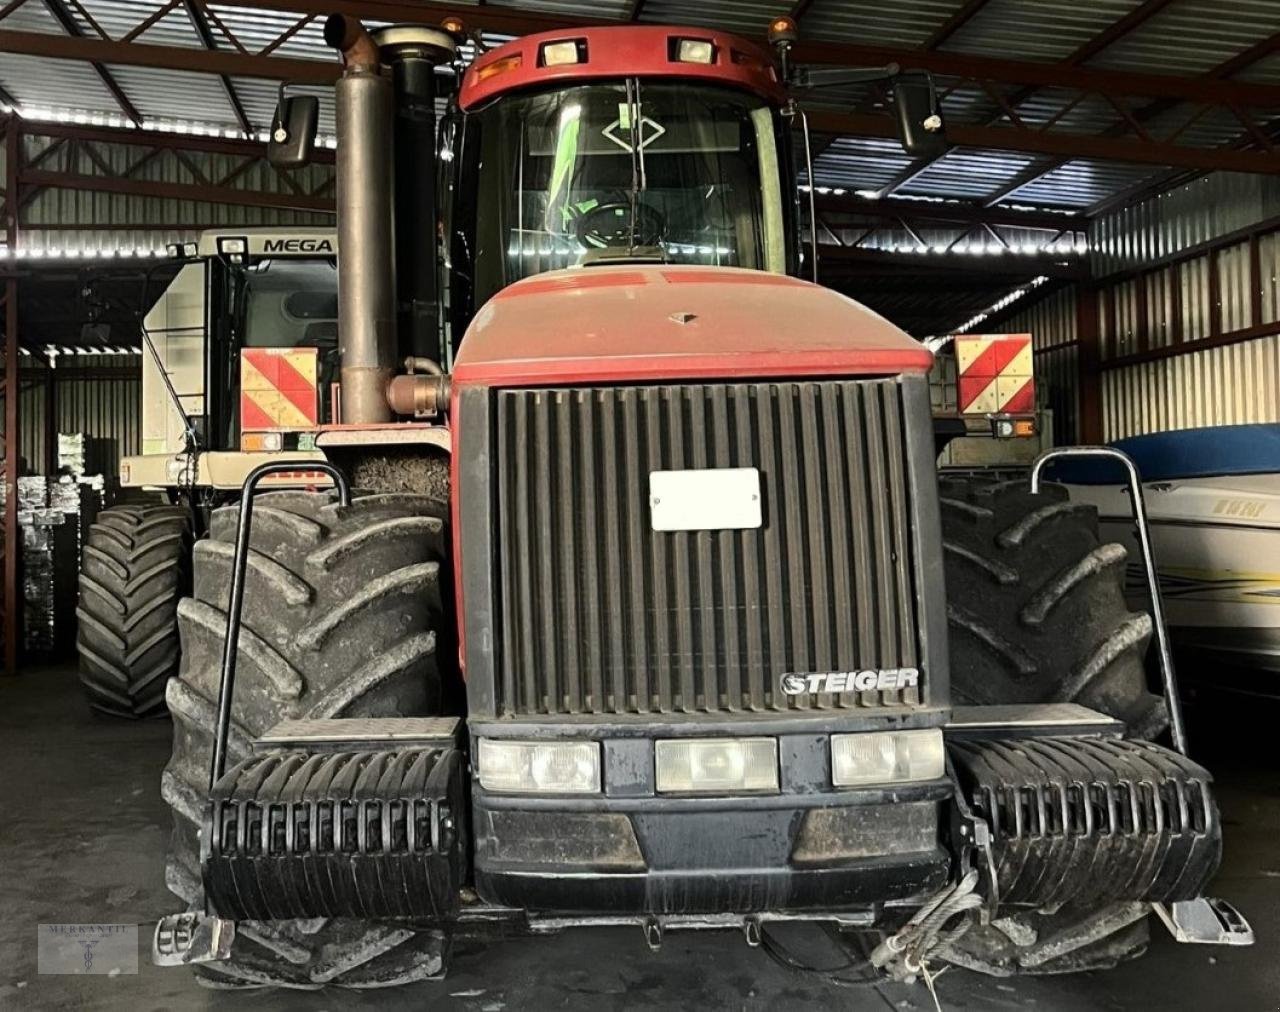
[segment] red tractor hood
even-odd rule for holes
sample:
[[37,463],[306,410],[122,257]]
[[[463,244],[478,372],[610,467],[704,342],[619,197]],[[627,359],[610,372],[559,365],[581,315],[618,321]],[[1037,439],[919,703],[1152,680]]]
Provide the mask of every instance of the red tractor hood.
[[931,367],[932,353],[891,323],[850,299],[809,282],[754,270],[691,266],[595,266],[539,274],[506,287],[483,306],[468,329],[454,364],[453,379],[457,385],[500,385],[583,384],[674,380],[924,373]]

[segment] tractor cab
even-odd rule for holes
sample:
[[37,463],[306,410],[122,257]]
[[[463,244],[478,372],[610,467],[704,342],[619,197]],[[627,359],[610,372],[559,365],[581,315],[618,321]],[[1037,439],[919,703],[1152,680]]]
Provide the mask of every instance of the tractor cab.
[[[450,296],[447,329],[455,347],[471,317],[497,292],[516,281],[546,271],[612,264],[701,265],[813,276],[812,208],[805,208],[797,182],[811,159],[804,116],[792,100],[784,76],[794,27],[783,18],[769,30],[782,62],[768,48],[725,33],[653,26],[606,27],[527,36],[479,56],[461,79],[454,112],[444,123],[441,156],[449,168],[443,211]],[[910,79],[894,68],[826,71],[831,83],[894,79],[893,101],[903,123],[939,122],[934,93],[896,85]],[[914,147],[913,130],[905,130],[903,144]],[[829,83],[810,73],[810,84]]]
[[[628,62],[619,61],[615,30],[595,29],[584,38],[533,37],[483,56],[465,80],[459,97],[460,115],[449,125],[453,179],[448,219],[455,327],[506,285],[544,271],[609,264],[693,264],[794,273],[799,267],[791,125],[777,79],[764,53],[715,38],[677,38],[665,29],[628,30],[642,56]],[[597,77],[594,62],[612,63],[618,76]]]

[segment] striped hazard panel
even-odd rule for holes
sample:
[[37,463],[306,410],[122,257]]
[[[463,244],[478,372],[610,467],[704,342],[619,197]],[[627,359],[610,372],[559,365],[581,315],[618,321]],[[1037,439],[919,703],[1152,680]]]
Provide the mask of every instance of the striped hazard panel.
[[1034,410],[1033,356],[1031,334],[990,336],[962,335],[955,337],[955,352],[957,361],[958,407],[961,414],[1028,413]]
[[241,388],[240,407],[242,431],[269,429],[299,429],[315,427],[318,423],[318,353],[316,348],[254,348],[241,350]]

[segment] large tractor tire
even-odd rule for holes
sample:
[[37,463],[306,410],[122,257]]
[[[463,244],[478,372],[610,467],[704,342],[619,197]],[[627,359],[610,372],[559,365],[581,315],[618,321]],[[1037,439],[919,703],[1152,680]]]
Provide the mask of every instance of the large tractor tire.
[[[417,494],[386,494],[358,497],[345,509],[328,493],[281,491],[255,498],[228,754],[228,766],[247,756],[252,740],[283,719],[439,715],[442,683],[437,657],[447,657],[445,503]],[[174,826],[166,877],[169,888],[194,908],[202,904],[198,832],[204,818],[238,508],[230,505],[213,513],[210,536],[195,546],[193,596],[181,602],[178,612],[182,641],[182,671],[169,685],[168,702],[174,722],[174,751],[162,779],[162,795],[172,810]],[[318,919],[306,921],[240,922],[230,960],[197,967],[202,982],[212,986],[371,987],[408,983],[440,972],[437,939],[401,926],[354,920]]]
[[[952,698],[959,705],[1043,702],[1077,702],[1125,721],[1129,737],[1154,739],[1168,724],[1163,700],[1148,690],[1144,657],[1153,629],[1149,615],[1128,611],[1123,593],[1126,550],[1119,544],[1101,542],[1096,508],[1069,501],[1063,487],[1049,484],[1033,496],[1027,482],[942,477],[939,482],[947,586]],[[961,966],[996,975],[1064,973],[1107,968],[1143,952],[1149,939],[1145,905],[1122,903],[1098,910],[1067,905],[1055,910],[1011,912],[988,925],[975,925],[942,958]]]
[[164,715],[166,683],[178,669],[179,643],[176,614],[179,599],[188,590],[191,544],[191,519],[185,508],[167,505],[125,505],[103,510],[89,527],[82,553],[79,588],[77,648],[80,660],[80,680],[89,703],[95,710],[115,717],[138,718]]
[[1125,547],[1100,541],[1097,512],[1092,506],[1070,502],[1062,486],[1046,485],[1034,496],[1025,481],[1000,482],[942,477],[940,487],[948,606],[952,699],[957,704],[980,705],[1039,702],[1078,702],[1124,721],[1131,737],[1155,738],[1168,722],[1163,700],[1148,690],[1144,658],[1153,629],[1149,615],[1128,611],[1123,594]]

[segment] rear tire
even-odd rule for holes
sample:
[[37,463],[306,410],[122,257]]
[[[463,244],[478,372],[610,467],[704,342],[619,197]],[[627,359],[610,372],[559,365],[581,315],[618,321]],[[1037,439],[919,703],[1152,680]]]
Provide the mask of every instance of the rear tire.
[[939,482],[947,585],[952,697],[957,704],[984,705],[1003,703],[1076,702],[1123,720],[1131,737],[1155,738],[1168,723],[1163,700],[1148,690],[1143,658],[1153,629],[1149,615],[1128,611],[1123,594],[1125,551],[1122,545],[1100,542],[1097,512],[1092,506],[1070,502],[1063,487],[1048,484],[1033,496],[1026,482],[1001,482],[943,477]]
[[175,614],[180,596],[188,590],[191,544],[191,519],[185,508],[166,505],[142,506],[124,505],[102,511],[89,527],[82,554],[79,587],[77,647],[80,660],[80,680],[91,708],[114,717],[139,718],[163,715],[165,686],[178,667],[180,645]]
[[[440,714],[441,682],[436,656],[449,657],[448,647],[436,637],[445,627],[445,504],[421,495],[387,494],[356,498],[350,507],[340,507],[331,494],[287,491],[262,494],[255,499],[227,764],[246,757],[253,739],[286,718],[417,716]],[[174,830],[166,877],[170,889],[194,908],[202,904],[198,833],[204,818],[238,506],[227,506],[213,513],[210,536],[195,547],[193,596],[182,601],[178,611],[183,647],[181,673],[169,686],[168,701],[174,721],[174,752],[162,778],[162,795],[173,811]],[[240,922],[231,959],[198,967],[200,980],[212,986],[377,987],[417,981],[439,973],[439,953],[433,937],[398,925],[337,918],[304,921]]]

